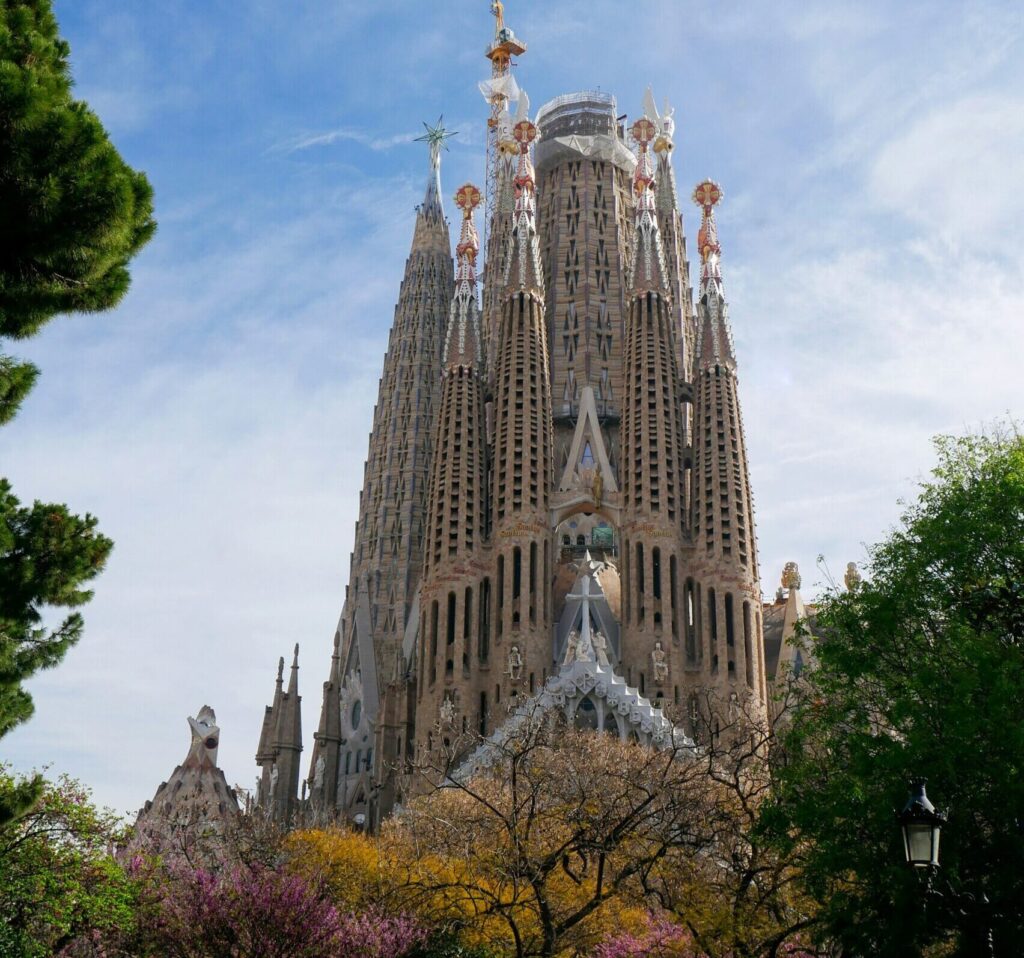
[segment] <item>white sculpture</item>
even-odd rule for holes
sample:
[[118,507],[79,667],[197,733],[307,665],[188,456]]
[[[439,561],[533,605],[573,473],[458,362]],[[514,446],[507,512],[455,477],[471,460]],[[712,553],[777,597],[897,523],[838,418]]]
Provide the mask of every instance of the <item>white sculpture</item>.
[[580,633],[574,629],[569,632],[567,637],[565,653],[563,659],[563,666],[567,666],[576,661],[577,655],[577,648],[580,637]]
[[651,653],[654,677],[656,684],[660,685],[665,683],[668,678],[669,670],[666,653],[663,648],[661,641],[656,641],[654,648]]
[[506,674],[510,677],[511,681],[516,682],[520,681],[522,677],[523,659],[521,652],[518,645],[512,645],[508,653]]
[[592,646],[597,663],[602,666],[608,667],[610,663],[607,652],[607,639],[600,630],[594,630],[591,634]]
[[216,766],[220,730],[216,723],[216,717],[213,709],[205,705],[200,710],[197,716],[188,718],[192,736],[192,740],[186,762],[194,758],[201,764],[208,764]]
[[315,789],[322,789],[323,785],[326,763],[322,752],[318,757],[315,766],[313,785]]
[[276,796],[277,788],[279,777],[279,771],[276,762],[272,767],[270,778],[270,800],[273,801]]
[[457,709],[454,698],[447,694],[439,707],[439,716],[442,725],[450,726],[454,724],[455,717]]

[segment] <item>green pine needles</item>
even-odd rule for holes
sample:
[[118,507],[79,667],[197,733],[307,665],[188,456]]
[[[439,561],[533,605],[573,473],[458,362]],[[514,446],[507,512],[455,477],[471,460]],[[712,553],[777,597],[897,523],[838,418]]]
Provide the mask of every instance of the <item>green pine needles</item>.
[[129,285],[128,262],[153,235],[152,191],[145,175],[128,167],[108,139],[101,122],[86,104],[72,99],[68,44],[59,38],[50,0],[7,1],[0,4],[0,236],[5,237],[0,252],[0,335],[19,338],[34,334],[49,318],[62,313],[109,309],[121,299]]
[[[72,97],[68,44],[60,38],[50,0],[0,0],[0,338],[21,339],[32,335],[57,314],[106,310],[117,304],[129,286],[128,262],[154,234],[152,190],[145,176],[124,163],[93,111]],[[96,518],[74,516],[66,506],[37,502],[27,508],[13,495],[9,483],[0,477],[0,737],[30,717],[34,705],[22,683],[39,670],[56,666],[81,635],[83,624],[78,608],[93,596],[85,586],[104,566],[113,544],[96,530]],[[39,376],[36,367],[0,353],[0,425],[10,421]],[[42,781],[36,777],[0,799],[0,825],[26,812],[42,794]],[[55,609],[75,610],[52,626],[47,624]]]

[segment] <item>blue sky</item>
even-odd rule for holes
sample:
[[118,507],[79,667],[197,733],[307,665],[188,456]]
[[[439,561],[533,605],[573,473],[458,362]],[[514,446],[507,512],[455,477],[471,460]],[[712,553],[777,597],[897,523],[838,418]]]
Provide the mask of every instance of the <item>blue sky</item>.
[[[0,432],[0,465],[22,499],[48,498],[97,515],[117,546],[86,613],[86,636],[61,667],[32,681],[38,714],[4,741],[2,754],[22,770],[48,763],[92,783],[98,799],[122,811],[136,809],[186,754],[188,714],[212,704],[223,727],[221,761],[230,780],[250,784],[261,713],[271,693],[277,656],[301,642],[304,727],[311,740],[346,579],[367,437],[383,352],[427,165],[420,124],[443,113],[456,136],[441,171],[446,195],[467,179],[482,182],[485,106],[475,86],[490,66],[481,54],[492,29],[487,0],[270,2],[55,0],[78,85],[129,162],[147,172],[155,186],[159,233],[135,263],[133,289],[115,312],[55,320],[39,337],[12,350],[42,366],[43,378],[17,422]],[[814,560],[823,553],[834,576],[886,532],[931,462],[930,436],[980,425],[1023,408],[1019,357],[1024,354],[1024,23],[1018,2],[750,2],[507,0],[507,20],[530,45],[516,72],[535,108],[557,94],[598,87],[617,95],[621,112],[637,115],[647,84],[677,107],[676,174],[682,192],[709,175],[726,189],[719,219],[725,281],[737,343],[765,592],[773,594],[784,561],[799,560],[808,595],[825,579]],[[685,211],[691,244],[699,221],[692,206]]]

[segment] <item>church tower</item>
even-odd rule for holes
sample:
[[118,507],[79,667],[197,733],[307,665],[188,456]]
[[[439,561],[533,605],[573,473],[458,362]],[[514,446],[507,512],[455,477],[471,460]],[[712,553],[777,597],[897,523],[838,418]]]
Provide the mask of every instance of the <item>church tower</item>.
[[762,610],[753,509],[746,448],[738,392],[736,356],[721,273],[720,248],[714,210],[724,194],[717,184],[707,179],[696,186],[692,197],[703,213],[698,239],[701,264],[695,350],[694,463],[695,486],[693,528],[698,585],[694,599],[700,628],[688,640],[688,656],[699,663],[704,683],[727,694],[746,692],[765,701],[767,695],[763,656]]
[[487,469],[487,437],[484,407],[483,361],[476,274],[479,239],[472,217],[482,198],[476,187],[467,183],[456,192],[456,203],[462,213],[455,290],[446,334],[430,483],[424,582],[420,599],[421,616],[417,662],[417,706],[422,719],[416,730],[422,739],[430,736],[438,721],[468,725],[468,712],[472,705],[468,692],[477,670],[488,663],[488,648],[483,639],[490,629],[484,620],[489,603],[484,554],[488,506]]
[[519,149],[514,186],[515,201],[510,232],[499,264],[490,264],[492,279],[500,289],[494,377],[493,475],[491,482],[491,526],[494,549],[494,650],[500,661],[517,656],[525,663],[515,680],[501,674],[495,676],[492,699],[481,697],[481,709],[496,718],[521,695],[521,675],[530,683],[547,674],[551,663],[550,547],[549,504],[552,476],[551,396],[544,300],[544,280],[538,240],[535,173],[530,151],[539,131],[528,118],[521,118],[511,131]]
[[374,414],[344,606],[336,630],[330,680],[325,684],[321,720],[308,777],[314,802],[352,814],[367,814],[374,789],[374,753],[394,763],[401,741],[408,741],[410,720],[404,695],[385,694],[391,685],[404,689],[412,651],[402,645],[418,614],[417,603],[426,546],[426,514],[434,427],[448,314],[454,287],[449,231],[441,200],[440,154],[449,135],[439,120],[422,138],[430,147],[430,170],[422,203],[417,207],[412,242],[396,306]]
[[[621,465],[623,494],[621,574],[624,594],[623,623],[630,641],[623,643],[623,662],[628,677],[635,679],[640,692],[663,701],[670,690],[672,703],[678,700],[681,677],[682,574],[687,560],[683,427],[678,346],[681,330],[674,324],[673,284],[660,230],[652,155],[657,129],[654,121],[645,115],[634,123],[631,132],[640,152],[632,183],[636,209],[632,256],[628,281],[629,308],[624,341],[625,398],[623,412]],[[653,683],[652,666],[655,659],[668,665],[668,677],[661,671]]]
[[[685,737],[691,704],[707,690],[728,703],[751,700],[755,714],[768,701],[753,508],[732,338],[722,278],[715,211],[722,190],[710,180],[698,184],[700,281],[695,305],[673,164],[675,119],[667,100],[660,112],[649,89],[639,116],[629,123],[609,93],[589,91],[556,96],[531,117],[529,101],[512,76],[512,59],[527,49],[506,24],[504,4],[495,0],[495,37],[486,49],[492,75],[480,85],[489,109],[485,186],[461,186],[454,199],[462,217],[454,264],[441,200],[440,155],[447,135],[440,123],[427,129],[432,168],[415,226],[375,407],[347,592],[335,638],[308,778],[312,811],[374,825],[399,801],[414,763],[472,735],[489,737],[523,718],[523,704],[563,708],[567,721],[655,745]],[[281,675],[259,749],[266,796],[294,748],[278,732],[288,696]],[[483,244],[473,221],[476,207],[484,206]]]

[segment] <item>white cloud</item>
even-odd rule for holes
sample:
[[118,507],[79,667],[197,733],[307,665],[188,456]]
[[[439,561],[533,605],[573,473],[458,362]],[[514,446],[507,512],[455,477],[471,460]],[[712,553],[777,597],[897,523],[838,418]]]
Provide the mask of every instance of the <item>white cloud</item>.
[[990,247],[991,254],[1000,255],[1000,240],[1008,242],[1013,250],[1019,249],[1024,212],[1024,194],[1019,187],[1024,178],[1024,96],[991,95],[969,97],[946,105],[921,118],[881,149],[869,174],[869,193],[878,203],[921,223],[930,230],[966,246]]
[[[46,758],[96,785],[101,799],[124,809],[144,802],[186,752],[185,716],[208,701],[224,727],[222,762],[230,779],[246,783],[277,657],[300,641],[306,739],[313,731],[344,586],[377,379],[425,168],[420,157],[410,178],[380,173],[427,119],[452,102],[463,147],[445,157],[445,184],[481,176],[484,110],[474,85],[483,74],[486,10],[438,2],[424,26],[411,5],[258,1],[250,18],[218,23],[178,2],[186,27],[156,55],[152,32],[114,22],[90,47],[76,44],[85,95],[102,103],[107,121],[153,136],[135,147],[173,167],[195,121],[205,147],[210,114],[230,125],[208,158],[210,184],[158,181],[161,232],[134,267],[135,288],[117,312],[55,322],[39,340],[16,345],[45,372],[21,419],[0,433],[0,455],[17,491],[95,512],[117,548],[88,608],[86,636],[64,665],[32,682],[39,714],[3,743],[20,768]],[[784,561],[799,559],[808,595],[825,574],[813,568],[820,552],[836,575],[899,516],[898,501],[933,462],[929,437],[1020,411],[1024,259],[1020,250],[1021,12],[1016,4],[949,3],[940,18],[932,5],[754,3],[717,10],[660,0],[647,11],[643,39],[625,7],[607,0],[558,6],[525,0],[510,19],[532,46],[518,73],[537,105],[570,87],[604,83],[632,113],[648,83],[679,106],[679,192],[708,171],[726,180],[720,228],[740,361],[741,392],[756,495],[763,584],[771,595]],[[264,97],[279,105],[237,121],[231,110]],[[344,143],[375,151],[367,172],[344,155]],[[90,0],[92,30],[118,5]],[[154,109],[195,103],[196,114],[163,110],[157,130]],[[206,98],[216,84],[232,85],[226,101]],[[329,62],[337,68],[326,80],[309,66]],[[249,168],[252,153],[265,165],[262,181]]]

